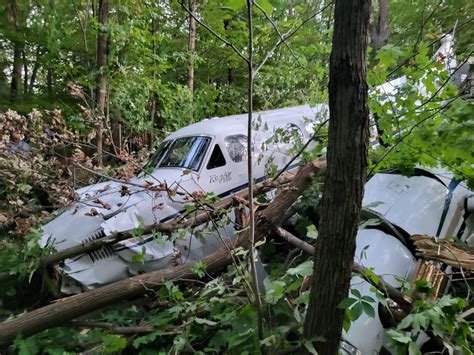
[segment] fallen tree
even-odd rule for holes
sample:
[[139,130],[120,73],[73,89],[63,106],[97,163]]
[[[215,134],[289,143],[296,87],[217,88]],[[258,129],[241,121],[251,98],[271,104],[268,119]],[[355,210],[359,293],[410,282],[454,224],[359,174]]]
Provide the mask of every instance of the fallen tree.
[[[125,299],[139,296],[151,289],[155,289],[161,286],[164,281],[194,278],[195,274],[191,271],[194,263],[187,263],[174,267],[155,271],[136,276],[104,286],[100,288],[80,294],[62,299],[41,308],[21,314],[14,319],[10,319],[0,324],[0,347],[8,346],[18,334],[29,336],[72,320],[80,316],[113,304]],[[256,214],[256,239],[262,239],[274,232],[276,227],[280,225],[282,215],[296,200],[307,186],[315,175],[321,175],[325,170],[325,162],[315,161],[307,164],[299,170],[284,193],[278,194],[272,202],[264,209]],[[199,261],[206,265],[206,271],[212,273],[220,270],[233,261],[233,255],[228,248],[232,250],[239,248],[248,248],[250,243],[248,235],[248,229],[243,229],[231,245],[224,245]]]
[[416,255],[426,259],[438,261],[457,268],[462,268],[474,271],[474,249],[467,247],[462,247],[448,240],[436,238],[426,235],[413,235],[411,238],[413,241],[417,251]]

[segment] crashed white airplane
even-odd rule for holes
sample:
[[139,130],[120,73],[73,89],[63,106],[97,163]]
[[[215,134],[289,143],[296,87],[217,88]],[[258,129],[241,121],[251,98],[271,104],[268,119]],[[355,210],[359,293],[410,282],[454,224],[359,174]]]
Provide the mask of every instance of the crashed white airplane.
[[[182,128],[165,138],[141,174],[127,182],[104,182],[82,188],[76,191],[79,197],[78,201],[66,211],[43,227],[42,245],[51,244],[58,251],[117,232],[128,231],[143,225],[147,226],[165,222],[177,217],[191,202],[188,197],[196,192],[209,193],[222,197],[246,187],[248,182],[247,167],[247,114],[208,119]],[[62,269],[63,273],[86,289],[94,288],[138,273],[167,267],[174,263],[196,261],[213,251],[221,242],[215,235],[197,239],[192,230],[182,238],[163,240],[151,236],[134,238],[120,242],[116,245],[66,260]],[[325,104],[314,107],[306,105],[258,113],[258,125],[253,132],[254,176],[257,180],[265,178],[265,166],[269,161],[281,170],[293,157],[287,152],[297,139],[304,142],[310,138],[309,127],[316,117],[325,117],[327,110]],[[277,132],[290,132],[286,142],[273,143],[268,141]],[[218,234],[231,238],[234,232],[233,226],[229,224]],[[141,255],[139,262],[135,256]],[[261,151],[262,143],[266,148]]]
[[[141,226],[166,222],[179,216],[192,201],[187,198],[196,192],[211,193],[222,197],[247,187],[247,114],[226,117],[209,119],[185,127],[166,137],[141,174],[126,182],[107,181],[76,190],[80,199],[66,211],[43,227],[42,246],[51,245],[59,251],[117,232],[132,230]],[[443,170],[419,168],[411,178],[393,172],[375,174],[367,183],[363,202],[365,216],[377,218],[384,222],[359,231],[357,238],[356,261],[380,275],[392,286],[400,287],[399,278],[413,280],[418,265],[408,236],[415,234],[426,234],[434,236],[457,236],[474,244],[473,194],[460,181],[452,179],[452,175]],[[199,228],[194,228],[178,239],[166,238],[151,235],[132,238],[65,261],[60,269],[66,278],[75,281],[68,285],[68,291],[74,290],[71,285],[76,284],[76,291],[93,288],[140,273],[198,260],[216,249],[223,241],[217,237],[217,233],[211,231],[204,237],[200,237]],[[312,107],[305,105],[256,113],[259,127],[254,128],[252,145],[255,177],[258,181],[266,176],[265,166],[270,162],[278,169],[285,167],[292,157],[288,151],[295,141],[306,142],[312,135],[311,128],[314,122],[323,121],[327,116],[327,105]],[[386,341],[382,314],[375,308],[375,317],[361,316],[344,335],[345,340],[341,344],[341,351],[346,354],[367,354],[378,353]],[[375,298],[369,284],[358,277],[353,277],[352,287],[361,293]],[[231,239],[235,231],[232,222],[219,228],[219,236]],[[276,133],[287,132],[286,140],[270,139]],[[379,87],[387,93],[388,87]],[[398,83],[389,82],[390,88]]]

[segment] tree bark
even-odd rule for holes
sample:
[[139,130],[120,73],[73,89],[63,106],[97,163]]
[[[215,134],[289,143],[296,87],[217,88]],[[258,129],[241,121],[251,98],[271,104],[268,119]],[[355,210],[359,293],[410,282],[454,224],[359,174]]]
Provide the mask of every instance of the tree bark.
[[195,50],[196,28],[196,22],[194,17],[196,16],[196,0],[189,0],[189,9],[191,13],[189,16],[189,24],[188,43],[189,61],[187,77],[187,86],[192,92],[194,87],[194,58]]
[[40,60],[42,53],[40,47],[41,46],[38,46],[36,52],[36,57],[35,62],[33,67],[29,85],[28,90],[29,93],[32,93],[34,88],[35,82],[36,84],[36,79],[38,71],[40,68]]
[[53,71],[50,67],[49,69],[48,67],[46,76],[47,86],[47,92],[49,96],[52,96],[53,94]]
[[370,44],[373,49],[377,50],[383,47],[386,43],[388,39],[389,35],[389,5],[388,0],[378,0],[379,7],[376,21],[375,18],[370,24],[369,28],[370,40]]
[[[13,41],[13,59],[11,80],[10,89],[10,97],[12,102],[16,102],[18,98],[20,91],[20,87],[22,76],[22,63],[21,59],[23,48],[23,44],[17,37]],[[18,32],[18,9],[16,0],[10,0],[7,4],[7,20],[10,25]]]
[[24,48],[22,52],[23,66],[24,77],[23,80],[23,94],[26,95],[27,95],[28,91],[28,64],[27,60],[26,51]]
[[367,34],[369,21],[370,0],[335,0],[333,44],[330,60],[329,103],[330,113],[327,161],[328,165],[321,204],[321,214],[319,235],[315,245],[314,276],[310,297],[308,312],[305,320],[304,333],[306,338],[312,340],[316,337],[323,337],[324,341],[318,340],[314,344],[319,354],[337,354],[342,330],[343,310],[337,308],[339,302],[347,296],[350,284],[351,272],[355,249],[355,241],[366,175],[368,136],[368,119],[366,69]]
[[[30,312],[20,314],[16,318],[5,321],[0,324],[0,348],[9,345],[18,334],[29,336],[44,330],[64,323],[80,316],[111,305],[124,299],[140,296],[147,292],[147,290],[159,287],[167,280],[189,279],[195,277],[192,269],[193,263],[187,263],[174,267],[143,274],[110,284],[94,290],[59,300],[51,304]],[[280,217],[294,202],[301,194],[315,176],[324,173],[324,163],[316,162],[310,162],[298,171],[288,190],[280,194],[262,211],[257,216],[256,239],[262,239],[269,235],[280,222]],[[212,273],[220,270],[233,261],[234,255],[229,250],[227,245],[223,245],[214,252],[200,260],[207,266],[206,271]],[[248,229],[241,231],[232,245],[232,249],[241,247],[246,249],[250,247],[250,242]]]
[[13,64],[11,82],[11,90],[10,88],[11,96],[11,101],[15,103],[18,99],[20,91],[20,86],[22,74],[22,69],[21,58],[22,48],[20,43],[14,43],[14,49]]
[[100,26],[97,37],[97,47],[96,64],[98,72],[97,78],[96,99],[96,106],[99,117],[98,118],[96,142],[97,150],[97,162],[99,166],[102,166],[103,154],[103,134],[105,115],[107,91],[107,81],[105,73],[105,68],[107,57],[107,43],[108,37],[107,32],[104,27],[107,25],[108,19],[108,0],[99,0],[98,22]]
[[[229,85],[233,85],[235,81],[235,71],[230,60],[228,60],[227,78],[227,82]],[[231,19],[224,19],[223,22],[224,26],[224,30],[227,32],[231,30],[229,28]]]

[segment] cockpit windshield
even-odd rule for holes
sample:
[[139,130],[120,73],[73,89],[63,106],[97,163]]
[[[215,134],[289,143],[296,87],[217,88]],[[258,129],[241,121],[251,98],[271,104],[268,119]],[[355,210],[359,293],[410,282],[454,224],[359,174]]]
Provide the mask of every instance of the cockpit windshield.
[[155,168],[160,167],[176,167],[194,170],[199,170],[211,140],[209,137],[195,136],[179,138],[172,141],[168,141],[162,142],[153,156],[148,165]]

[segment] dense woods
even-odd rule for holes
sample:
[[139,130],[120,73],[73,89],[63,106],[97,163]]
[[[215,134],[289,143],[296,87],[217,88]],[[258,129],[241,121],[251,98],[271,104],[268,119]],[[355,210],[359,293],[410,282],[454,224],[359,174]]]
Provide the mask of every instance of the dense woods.
[[[99,353],[336,353],[343,339],[361,316],[381,318],[387,340],[378,350],[417,354],[431,347],[440,352],[473,353],[473,248],[459,238],[470,230],[468,199],[458,206],[453,219],[445,235],[415,236],[392,225],[392,234],[406,238],[409,251],[449,274],[449,288],[430,280],[400,280],[397,289],[370,268],[359,265],[354,255],[357,231],[390,224],[361,204],[365,182],[380,171],[420,177],[420,168],[440,169],[450,176],[446,194],[452,196],[457,185],[468,191],[474,190],[473,80],[474,4],[463,0],[361,0],[159,0],[155,1],[113,0],[4,0],[0,9],[0,352],[28,354]],[[103,181],[126,182],[135,175],[149,173],[145,164],[168,134],[195,121],[249,112],[246,152],[248,176],[261,158],[253,151],[291,142],[288,152],[302,166],[282,175],[272,163],[265,164],[266,177],[235,194],[220,198],[212,193],[189,192],[183,214],[165,223],[140,226],[129,231],[81,243],[63,253],[40,247],[41,227],[77,201],[77,188]],[[72,296],[64,291],[63,260],[114,247],[118,241],[150,235],[159,240],[178,240],[198,226],[205,225],[203,235],[221,228],[227,212],[236,216],[236,242],[230,249],[226,244],[199,261],[145,273]],[[252,133],[262,129],[259,111],[301,105],[329,104],[328,120],[313,121],[305,116],[306,126],[311,127],[311,139],[306,143],[293,130],[278,129],[259,147],[253,146]],[[350,280],[355,275],[372,287],[373,298],[352,289]],[[165,192],[170,199],[180,197],[178,189],[147,181],[146,189]],[[431,339],[424,347],[416,343],[421,330]],[[257,281],[257,265],[264,264],[266,278]],[[143,254],[138,253],[133,262],[144,263]],[[269,190],[276,191],[273,201],[266,197]]]

